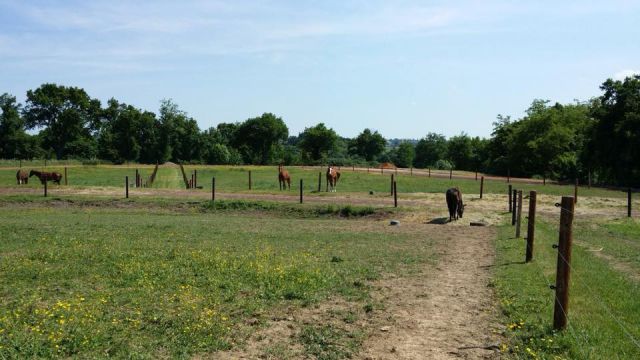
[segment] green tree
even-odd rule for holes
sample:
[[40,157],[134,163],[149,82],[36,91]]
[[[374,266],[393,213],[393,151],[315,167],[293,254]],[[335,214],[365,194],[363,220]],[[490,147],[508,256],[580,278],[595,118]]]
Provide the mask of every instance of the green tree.
[[24,121],[20,115],[20,105],[16,103],[16,98],[6,93],[0,96],[0,158],[31,158],[39,154],[39,150],[37,143],[33,137],[28,135],[25,131]]
[[406,168],[413,166],[413,162],[415,155],[415,148],[412,143],[407,141],[403,141],[394,149],[393,154],[391,158],[394,164],[399,167]]
[[199,128],[196,121],[192,118],[188,117],[187,113],[179,109],[178,105],[174,103],[171,99],[166,99],[161,101],[159,114],[160,130],[160,143],[163,144],[159,152],[166,162],[167,157],[173,161],[179,162],[186,161],[201,161],[202,157],[202,149],[203,142]]
[[282,119],[270,113],[264,113],[262,116],[249,119],[239,125],[235,132],[231,143],[242,155],[245,163],[266,165],[270,163],[278,153],[282,153],[282,147],[288,136],[288,129]]
[[602,179],[616,184],[628,186],[640,186],[640,161],[637,160],[640,153],[640,75],[635,75],[620,81],[606,80],[600,88],[604,93],[595,104],[591,113],[597,121],[592,128],[589,150],[593,164],[597,168]]
[[419,140],[415,148],[415,158],[414,163],[417,168],[426,168],[434,165],[437,161],[445,158],[447,153],[447,140],[443,135],[434,133],[428,133],[424,138]]
[[314,161],[316,162],[327,158],[329,152],[335,148],[338,137],[334,130],[326,127],[324,123],[320,123],[313,127],[306,128],[299,136],[299,140],[297,145],[301,150],[303,155],[303,159]]
[[41,133],[44,147],[53,149],[57,158],[75,157],[94,158],[97,150],[93,135],[98,131],[100,123],[99,116],[101,111],[100,102],[95,99],[91,99],[82,88],[60,86],[53,84],[43,84],[38,89],[27,91],[27,101],[23,113],[27,129],[42,128]]
[[350,143],[349,149],[350,153],[363,157],[367,161],[371,161],[384,152],[386,144],[386,141],[383,136],[376,131],[372,133],[370,129],[367,128],[354,139]]
[[447,159],[451,162],[455,169],[462,170],[474,170],[473,161],[473,150],[471,138],[467,134],[463,133],[452,137],[448,140],[447,147]]

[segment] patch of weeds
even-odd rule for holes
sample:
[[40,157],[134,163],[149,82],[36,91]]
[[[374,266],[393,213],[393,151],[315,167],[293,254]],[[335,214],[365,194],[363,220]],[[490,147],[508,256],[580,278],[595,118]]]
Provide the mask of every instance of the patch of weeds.
[[318,326],[308,325],[303,328],[300,334],[299,339],[303,345],[307,354],[311,355],[320,360],[328,360],[350,358],[353,354],[360,343],[357,336],[346,331],[329,325]]
[[334,263],[339,263],[344,261],[341,257],[337,256],[334,256],[331,258],[331,262]]
[[365,313],[369,313],[373,312],[374,308],[373,304],[369,303],[368,303],[364,305],[363,308],[365,312]]

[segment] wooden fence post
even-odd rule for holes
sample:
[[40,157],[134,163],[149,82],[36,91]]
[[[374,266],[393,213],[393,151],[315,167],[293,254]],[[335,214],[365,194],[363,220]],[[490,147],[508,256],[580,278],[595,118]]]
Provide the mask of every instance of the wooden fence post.
[[47,184],[48,182],[45,178],[44,185],[44,197],[47,197]]
[[508,169],[507,180],[508,183],[510,183],[510,169]]
[[632,215],[632,192],[631,188],[628,188],[627,192],[628,212],[628,217],[631,217]]
[[450,181],[452,178],[452,168],[450,168]]
[[129,198],[129,189],[128,176],[125,176],[125,198]]
[[391,174],[390,183],[390,192],[393,197],[394,191],[394,174]]
[[410,169],[410,176],[412,176],[413,170],[412,166]]
[[212,177],[212,186],[211,201],[214,202],[215,200],[215,177]]
[[381,164],[381,168],[380,171],[381,169],[381,174],[383,174],[383,168]]
[[591,172],[589,168],[588,173],[588,189],[592,188],[591,187]]
[[517,210],[517,190],[513,189],[515,190],[512,190],[512,226],[516,224]]
[[304,203],[303,202],[303,179],[300,179],[300,204]]
[[509,213],[513,212],[512,211],[512,185],[509,185],[508,188],[508,205]]
[[578,180],[576,177],[575,181],[574,192],[574,203],[576,203],[577,205],[578,193]]
[[318,192],[321,192],[321,172],[319,172],[318,179]]
[[476,169],[475,174],[475,181],[479,180],[478,179],[478,172]]
[[394,207],[397,208],[397,184],[395,180],[393,183],[393,187],[394,203]]
[[557,264],[557,270],[555,290],[556,290],[553,328],[557,330],[565,329],[567,321],[569,298],[569,286],[571,257],[572,235],[572,226],[575,203],[573,197],[562,197],[559,236]]
[[484,176],[481,176],[480,189],[480,199],[484,198],[483,197],[483,192],[484,180]]
[[251,170],[249,170],[248,173],[248,180],[249,190],[253,189],[252,188]]
[[517,211],[516,232],[516,238],[520,238],[521,221],[522,215],[522,206],[523,198],[522,189],[517,192],[518,197],[517,206],[518,207]]
[[397,177],[398,170],[397,166],[396,168],[395,166],[395,173]]
[[192,172],[191,177],[190,187],[193,188],[191,189],[195,188],[195,182],[194,175]]
[[197,169],[194,169],[194,188],[197,188]]
[[543,176],[543,186],[546,186],[546,176],[547,175]]
[[536,205],[537,191],[530,191],[529,202],[528,225],[527,232],[527,236],[526,255],[525,262],[530,262],[533,257],[533,253],[535,234],[535,225]]
[[367,173],[371,172],[370,171],[370,169],[368,165],[367,167]]
[[67,177],[68,171],[67,173],[67,168],[65,165],[64,170],[64,175],[65,185],[68,185],[68,175]]
[[135,187],[139,187],[139,171],[137,168],[135,171],[135,179],[136,179],[135,183]]

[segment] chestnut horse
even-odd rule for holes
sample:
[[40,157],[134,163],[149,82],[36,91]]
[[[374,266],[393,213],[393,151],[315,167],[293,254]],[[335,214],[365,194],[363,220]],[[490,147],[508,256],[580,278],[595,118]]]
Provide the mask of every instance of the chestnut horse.
[[326,176],[327,184],[327,192],[332,191],[332,192],[336,192],[337,181],[339,180],[340,176],[340,172],[334,168],[330,166],[329,166],[327,170]]
[[36,175],[40,180],[43,185],[46,181],[47,181],[51,180],[59,185],[62,178],[62,174],[54,172],[42,172],[35,170],[31,170],[29,174],[29,177]]
[[288,188],[290,191],[290,185],[291,179],[289,173],[285,170],[283,165],[281,163],[278,168],[279,172],[278,176],[279,182],[280,190],[284,190],[287,186],[288,184]]
[[29,175],[27,171],[23,170],[18,170],[16,174],[17,184],[19,185],[24,184],[28,184]]

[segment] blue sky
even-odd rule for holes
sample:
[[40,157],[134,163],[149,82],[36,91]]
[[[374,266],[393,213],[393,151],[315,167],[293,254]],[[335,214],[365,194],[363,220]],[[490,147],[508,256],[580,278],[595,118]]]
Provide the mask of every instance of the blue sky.
[[489,136],[497,113],[520,117],[535,97],[565,103],[600,95],[599,85],[607,78],[620,78],[640,70],[640,2],[636,1],[347,1],[10,1],[0,0],[0,93],[8,92],[23,102],[27,91],[47,82],[80,87],[103,102],[112,97],[131,105],[156,112],[162,98],[171,98],[204,129],[222,122],[237,122],[270,111],[283,118],[293,135],[322,121],[345,137],[355,136],[366,127],[380,131],[387,138],[420,138],[432,131],[450,136],[464,132],[473,136]]

